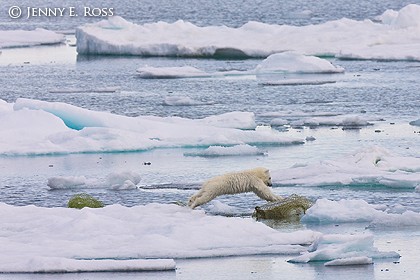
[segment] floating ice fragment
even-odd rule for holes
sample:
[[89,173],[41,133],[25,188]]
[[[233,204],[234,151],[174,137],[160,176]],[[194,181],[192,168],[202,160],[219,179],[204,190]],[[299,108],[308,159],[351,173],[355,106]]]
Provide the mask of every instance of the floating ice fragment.
[[265,155],[267,153],[254,146],[243,144],[244,145],[226,146],[211,146],[204,150],[195,152],[189,152],[183,154],[186,156],[191,156],[208,157],[231,156],[248,156]]
[[138,76],[145,79],[165,79],[184,78],[205,77],[209,77],[212,75],[196,68],[191,66],[173,67],[157,67],[145,66],[137,69]]
[[400,258],[399,254],[395,252],[380,252],[374,245],[373,235],[338,235],[334,234],[330,235],[326,234],[321,236],[316,240],[308,251],[300,256],[293,258],[287,261],[294,263],[305,263],[313,261],[334,261],[333,264],[344,263],[343,259],[347,259],[347,261],[354,260],[361,261],[362,259],[365,263],[369,258],[375,259],[392,258]]
[[366,265],[373,264],[373,262],[372,258],[371,258],[363,256],[359,257],[353,257],[336,259],[325,263],[324,265],[327,266],[343,266],[362,265]]
[[63,34],[59,34],[55,32],[40,28],[33,30],[0,30],[0,48],[26,47],[40,45],[59,44],[65,42],[65,37]]
[[338,78],[331,74],[343,73],[345,69],[333,65],[327,60],[312,56],[308,56],[292,52],[286,52],[271,55],[260,63],[256,68],[257,78],[260,83],[268,85],[282,85],[305,84],[321,84],[334,82]]

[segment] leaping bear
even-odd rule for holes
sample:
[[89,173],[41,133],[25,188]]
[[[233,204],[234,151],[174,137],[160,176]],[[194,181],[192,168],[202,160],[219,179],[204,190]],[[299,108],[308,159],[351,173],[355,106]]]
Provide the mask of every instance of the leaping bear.
[[228,194],[235,194],[249,192],[253,192],[260,198],[271,202],[283,199],[282,197],[273,194],[269,187],[272,186],[271,177],[268,169],[260,167],[239,172],[230,173],[212,178],[204,183],[201,189],[189,199],[188,206],[193,209],[210,201],[218,196]]

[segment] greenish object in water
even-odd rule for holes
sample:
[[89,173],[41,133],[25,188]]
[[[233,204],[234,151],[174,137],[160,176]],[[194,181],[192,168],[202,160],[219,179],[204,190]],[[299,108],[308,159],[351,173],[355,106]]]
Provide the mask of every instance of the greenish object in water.
[[288,219],[292,218],[299,217],[306,213],[306,210],[310,208],[314,203],[305,197],[294,194],[286,198],[278,201],[268,203],[261,206],[256,206],[253,215],[256,219]]
[[68,208],[72,208],[81,209],[85,207],[94,208],[100,208],[104,207],[104,204],[100,201],[89,195],[85,193],[80,193],[82,194],[78,194],[74,195],[69,201],[68,204]]

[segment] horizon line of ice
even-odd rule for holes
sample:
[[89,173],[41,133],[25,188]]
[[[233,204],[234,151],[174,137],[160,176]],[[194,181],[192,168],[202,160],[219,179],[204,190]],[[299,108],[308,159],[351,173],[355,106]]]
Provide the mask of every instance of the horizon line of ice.
[[212,26],[200,27],[188,22],[180,20],[173,23],[160,22],[137,25],[117,16],[96,23],[83,25],[76,29],[77,51],[80,55],[126,55],[149,56],[192,57],[234,58],[265,58],[272,54],[288,51],[296,51],[300,53],[309,55],[356,59],[393,60],[420,60],[420,5],[410,4],[397,11],[388,10],[376,18],[377,22],[368,19],[361,21],[351,20],[345,18],[315,25],[297,26],[267,24],[259,22],[249,22],[238,28],[232,28],[224,26]]

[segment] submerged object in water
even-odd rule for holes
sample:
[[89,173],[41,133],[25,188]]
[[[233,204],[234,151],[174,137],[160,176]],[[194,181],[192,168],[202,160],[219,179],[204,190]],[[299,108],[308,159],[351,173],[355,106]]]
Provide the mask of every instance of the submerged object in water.
[[256,219],[286,219],[294,217],[299,217],[305,214],[306,210],[310,208],[314,203],[305,197],[294,194],[286,198],[278,201],[268,203],[261,206],[256,206],[253,215]]

